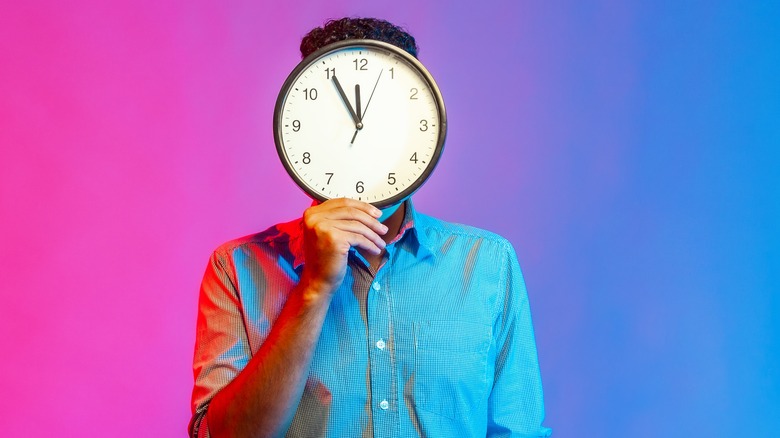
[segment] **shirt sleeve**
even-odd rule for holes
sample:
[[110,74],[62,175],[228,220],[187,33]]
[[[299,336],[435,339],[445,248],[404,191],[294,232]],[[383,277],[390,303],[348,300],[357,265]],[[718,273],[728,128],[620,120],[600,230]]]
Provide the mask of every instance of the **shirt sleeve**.
[[193,366],[195,382],[192,395],[192,409],[193,415],[189,425],[190,437],[209,437],[206,415],[209,403],[216,393],[232,381],[247,364],[251,356],[251,352],[244,325],[243,315],[237,290],[234,271],[227,257],[219,252],[215,252],[210,259],[202,282],[199,299],[194,359]]
[[494,328],[496,348],[496,358],[494,383],[488,402],[488,437],[549,437],[552,430],[541,425],[545,417],[542,386],[535,340],[526,288],[516,254],[511,245],[507,242],[506,260],[503,266],[502,280],[504,285],[500,292],[497,315]]

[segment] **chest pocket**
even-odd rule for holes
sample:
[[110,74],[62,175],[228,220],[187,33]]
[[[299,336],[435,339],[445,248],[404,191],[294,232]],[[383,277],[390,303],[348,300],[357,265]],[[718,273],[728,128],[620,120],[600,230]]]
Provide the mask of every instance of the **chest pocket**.
[[426,321],[414,323],[415,347],[415,365],[414,402],[416,407],[453,419],[463,419],[468,417],[473,407],[484,404],[488,394],[487,357],[492,334],[490,325],[458,321]]

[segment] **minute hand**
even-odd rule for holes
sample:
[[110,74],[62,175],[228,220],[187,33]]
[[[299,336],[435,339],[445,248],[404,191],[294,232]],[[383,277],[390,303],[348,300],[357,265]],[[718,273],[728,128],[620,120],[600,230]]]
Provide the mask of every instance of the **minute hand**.
[[346,105],[349,112],[352,117],[354,122],[355,122],[356,128],[360,129],[363,126],[360,119],[355,112],[335,74],[332,77],[332,78],[335,85],[339,94]]

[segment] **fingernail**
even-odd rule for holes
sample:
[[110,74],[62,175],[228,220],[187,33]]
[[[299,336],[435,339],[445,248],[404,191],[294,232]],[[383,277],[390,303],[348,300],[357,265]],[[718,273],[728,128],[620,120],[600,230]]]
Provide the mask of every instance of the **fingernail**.
[[380,217],[382,214],[381,210],[374,208],[372,211],[372,215],[376,217]]

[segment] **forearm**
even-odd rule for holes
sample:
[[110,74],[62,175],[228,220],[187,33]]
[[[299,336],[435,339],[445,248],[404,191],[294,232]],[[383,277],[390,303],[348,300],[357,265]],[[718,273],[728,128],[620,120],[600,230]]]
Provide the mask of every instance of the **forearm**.
[[239,375],[216,395],[210,403],[207,415],[210,432],[212,437],[257,437],[278,436],[284,434],[293,416],[303,391],[313,355],[330,301],[330,293],[321,293],[313,283],[303,280],[292,292],[263,345]]

